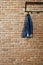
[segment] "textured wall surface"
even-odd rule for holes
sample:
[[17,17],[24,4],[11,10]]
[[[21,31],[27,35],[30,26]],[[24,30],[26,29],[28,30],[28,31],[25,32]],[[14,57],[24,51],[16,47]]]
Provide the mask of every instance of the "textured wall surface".
[[24,24],[25,16],[27,13],[25,13],[25,2],[28,1],[38,1],[42,2],[43,0],[0,0],[0,65],[43,65],[43,12],[38,13],[40,14],[34,13],[31,14],[30,12],[31,18],[32,16],[33,26],[33,38],[27,38],[29,39],[25,38],[26,39],[21,38],[21,35]]

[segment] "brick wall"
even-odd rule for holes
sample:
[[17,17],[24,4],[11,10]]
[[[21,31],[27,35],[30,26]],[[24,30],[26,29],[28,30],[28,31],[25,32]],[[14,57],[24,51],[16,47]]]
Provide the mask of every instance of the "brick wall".
[[[0,0],[0,65],[43,65],[43,13],[42,12],[38,13],[40,14],[34,13],[31,14],[30,12],[31,18],[32,16],[33,26],[33,38],[27,38],[29,39],[25,38],[26,39],[21,38],[21,35],[24,24],[25,16],[27,13],[25,13],[25,2],[28,1],[28,0]],[[30,1],[38,1],[42,2],[43,0],[29,0]]]

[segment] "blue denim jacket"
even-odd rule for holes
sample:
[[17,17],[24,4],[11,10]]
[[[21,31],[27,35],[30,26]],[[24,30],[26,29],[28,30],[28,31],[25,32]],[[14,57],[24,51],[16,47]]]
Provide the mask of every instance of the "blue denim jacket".
[[33,35],[33,27],[32,20],[30,14],[27,14],[25,18],[24,28],[23,29],[22,34],[22,38],[23,38],[27,37],[27,33],[29,36],[29,38],[32,33]]

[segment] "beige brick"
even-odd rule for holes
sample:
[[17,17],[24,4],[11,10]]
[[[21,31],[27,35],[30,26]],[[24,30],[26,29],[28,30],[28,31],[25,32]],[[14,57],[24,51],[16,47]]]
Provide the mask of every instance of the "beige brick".
[[[43,0],[0,0],[0,65],[43,65],[43,13],[41,12],[38,14],[34,12],[32,14],[30,13],[33,23],[33,38],[23,38],[21,37],[23,28],[24,26],[25,19],[25,15],[27,14],[25,11],[25,3],[26,1],[37,2],[35,1],[39,2],[43,2]],[[38,5],[38,7],[41,11],[43,9],[43,8],[41,9],[41,7],[40,9]],[[35,9],[34,8],[30,8],[31,6],[28,7],[31,9]],[[36,6],[37,8],[37,5]],[[43,4],[42,6],[43,7]]]

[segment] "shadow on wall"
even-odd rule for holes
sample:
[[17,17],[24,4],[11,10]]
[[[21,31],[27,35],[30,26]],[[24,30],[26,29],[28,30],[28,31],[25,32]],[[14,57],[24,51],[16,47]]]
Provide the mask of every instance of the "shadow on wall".
[[24,29],[23,27],[22,34],[22,38],[27,38],[25,37],[29,38],[32,38],[33,36],[33,25],[31,17],[29,13],[28,13],[25,18]]

